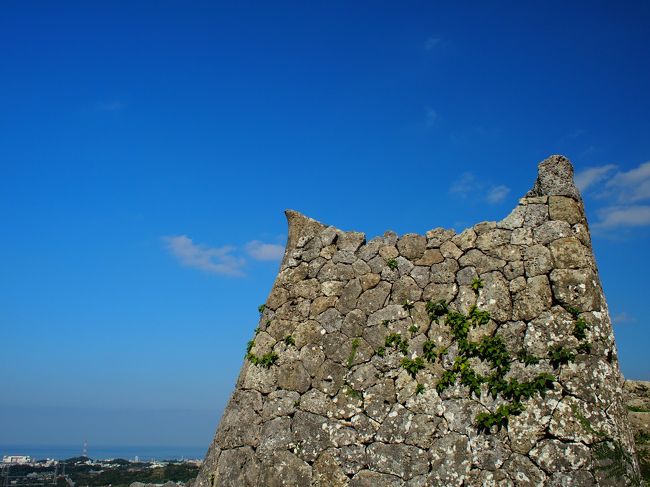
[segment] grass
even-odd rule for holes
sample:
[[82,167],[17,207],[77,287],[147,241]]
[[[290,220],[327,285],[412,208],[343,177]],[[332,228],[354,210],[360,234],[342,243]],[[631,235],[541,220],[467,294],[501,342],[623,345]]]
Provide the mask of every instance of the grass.
[[352,340],[351,345],[351,351],[349,357],[348,355],[347,364],[347,368],[349,369],[353,366],[355,358],[358,348],[360,344],[360,339],[356,338]]
[[253,365],[260,366],[268,369],[269,368],[276,363],[279,357],[276,352],[269,352],[261,356],[257,356],[249,352],[246,357]]

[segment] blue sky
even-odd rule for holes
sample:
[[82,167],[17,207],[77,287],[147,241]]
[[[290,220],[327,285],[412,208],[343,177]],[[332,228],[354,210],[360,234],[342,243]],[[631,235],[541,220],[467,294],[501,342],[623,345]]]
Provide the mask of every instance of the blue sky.
[[573,160],[584,194],[600,271],[614,321],[622,370],[627,377],[650,380],[646,281],[650,264],[644,256],[650,246],[650,4],[637,2],[546,2],[533,8],[518,2],[237,2],[52,2],[4,1],[0,9],[0,209],[3,218],[0,245],[0,443],[79,444],[111,444],[208,445],[242,362],[245,346],[258,322],[257,308],[271,288],[287,233],[283,210],[290,207],[326,223],[375,236],[387,230],[421,233],[438,226],[458,228],[504,217],[534,182],[537,163],[552,153],[561,153]]

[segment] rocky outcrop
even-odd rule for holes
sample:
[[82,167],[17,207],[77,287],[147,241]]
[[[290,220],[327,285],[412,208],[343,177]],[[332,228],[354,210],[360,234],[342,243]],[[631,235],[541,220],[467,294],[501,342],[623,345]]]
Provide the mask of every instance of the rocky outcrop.
[[641,464],[642,471],[645,481],[650,483],[650,382],[646,381],[640,381],[626,380],[624,389],[630,422],[630,426],[634,434],[635,441],[638,457]]
[[639,470],[622,395],[623,387],[609,314],[595,264],[581,197],[573,182],[571,164],[562,156],[553,156],[541,163],[534,187],[502,222],[482,222],[459,233],[438,227],[424,235],[390,233],[366,242],[363,233],[341,231],[289,210],[289,239],[278,277],[261,312],[260,321],[236,385],[196,482],[200,487],[227,486],[420,486],[547,485],[552,486],[631,485],[638,480]]

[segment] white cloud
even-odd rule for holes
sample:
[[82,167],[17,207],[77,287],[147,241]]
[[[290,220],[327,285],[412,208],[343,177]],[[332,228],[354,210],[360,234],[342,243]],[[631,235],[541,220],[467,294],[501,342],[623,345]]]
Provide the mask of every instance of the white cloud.
[[650,225],[650,206],[646,205],[631,205],[629,206],[612,206],[604,208],[598,211],[599,221],[592,226],[596,229],[609,229],[619,227],[638,227]]
[[285,248],[282,245],[265,243],[257,240],[254,240],[246,244],[246,251],[254,259],[263,261],[270,260],[279,260],[283,257]]
[[500,202],[507,197],[511,189],[504,185],[498,185],[496,186],[492,186],[488,191],[486,196],[486,200],[490,203],[496,203]]
[[195,244],[190,238],[185,235],[163,237],[169,251],[185,266],[199,269],[205,272],[219,274],[234,276],[240,276],[244,275],[242,269],[245,264],[245,260],[231,255],[235,248],[231,246],[215,247],[211,247]]
[[495,204],[504,200],[510,192],[510,188],[503,184],[497,185],[492,184],[479,180],[472,172],[464,172],[461,177],[450,186],[449,193],[457,195],[464,199],[471,195],[476,199],[484,201],[490,204]]
[[459,179],[452,184],[449,189],[449,193],[456,194],[464,198],[477,189],[479,183],[473,173],[469,172],[464,172]]
[[613,316],[612,316],[611,320],[613,324],[618,325],[616,324],[628,323],[636,321],[634,317],[625,312],[620,312]]
[[608,180],[605,186],[607,192],[613,192],[619,202],[624,202],[631,203],[650,199],[650,160],[629,171],[625,172],[619,171],[612,178]]
[[589,187],[602,181],[610,173],[617,168],[617,165],[609,164],[604,166],[588,168],[575,173],[574,178],[575,183],[579,190],[582,192],[586,191]]
[[593,226],[596,230],[609,229],[623,227],[641,227],[650,225],[650,207],[647,203],[650,199],[650,160],[628,171],[620,171],[616,165],[611,164],[590,168],[577,172],[575,176],[576,185],[584,192],[588,191],[595,198],[603,202],[603,206],[597,211],[599,219]]
[[633,203],[650,199],[650,160],[629,171],[620,171],[616,165],[612,164],[590,168],[577,172],[574,179],[578,188],[583,192],[590,188],[596,197],[603,199],[610,199],[619,203]]
[[424,46],[425,50],[430,51],[434,49],[441,43],[441,39],[431,36],[426,39]]

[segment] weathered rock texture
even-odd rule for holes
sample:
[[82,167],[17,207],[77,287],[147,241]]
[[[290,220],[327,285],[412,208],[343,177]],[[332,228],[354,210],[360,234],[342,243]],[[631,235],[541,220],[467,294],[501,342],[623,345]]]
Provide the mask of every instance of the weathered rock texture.
[[553,156],[539,164],[539,176],[532,190],[502,222],[481,222],[459,234],[439,227],[423,235],[387,233],[366,243],[363,233],[345,232],[288,210],[289,234],[286,253],[236,385],[197,480],[199,486],[411,486],[575,486],[632,484],[639,471],[622,396],[623,388],[609,315],[595,264],[581,197],[573,182],[571,163],[562,156]]
[[627,407],[629,412],[630,425],[634,434],[636,447],[644,479],[650,484],[650,381],[640,381],[626,380],[624,389]]

